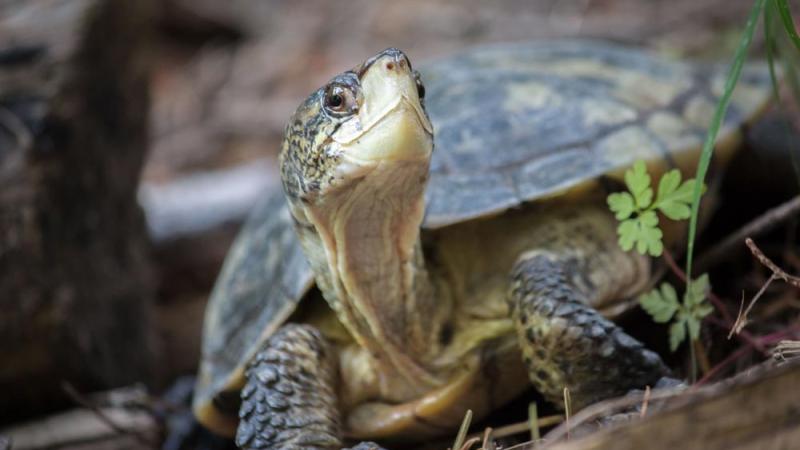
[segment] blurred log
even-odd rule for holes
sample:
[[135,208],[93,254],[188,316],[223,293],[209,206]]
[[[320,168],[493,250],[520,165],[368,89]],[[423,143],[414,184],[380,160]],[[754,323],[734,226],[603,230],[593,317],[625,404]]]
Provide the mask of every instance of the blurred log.
[[258,200],[273,190],[279,189],[277,175],[277,163],[271,159],[261,158],[229,168],[200,172],[163,183],[144,183],[139,190],[139,198],[145,213],[151,238],[159,243],[192,236],[223,228],[225,225],[241,223]]
[[[134,388],[124,388],[117,391],[112,391],[92,396],[90,400],[94,406],[90,408],[80,408],[49,416],[1,430],[0,434],[9,442],[12,449],[17,450],[57,449],[81,450],[157,448],[160,436],[160,431],[158,423],[152,414],[135,404],[147,396],[143,390]],[[122,402],[114,397],[125,397]]]
[[153,289],[149,271],[144,220],[136,202],[136,190],[147,146],[149,45],[151,24],[157,12],[152,0],[34,0],[3,3],[0,7],[0,293],[0,422],[16,420],[66,403],[59,383],[65,379],[85,390],[151,379],[152,359],[157,350],[150,323]]
[[[757,450],[797,448],[800,437],[800,359],[776,367],[770,362],[732,378],[694,391],[689,391],[667,401],[662,411],[643,420],[608,428],[583,438],[560,444],[543,447],[554,450],[583,450],[612,448],[621,450],[646,448],[651,450],[684,448]],[[552,438],[552,433],[545,438]]]

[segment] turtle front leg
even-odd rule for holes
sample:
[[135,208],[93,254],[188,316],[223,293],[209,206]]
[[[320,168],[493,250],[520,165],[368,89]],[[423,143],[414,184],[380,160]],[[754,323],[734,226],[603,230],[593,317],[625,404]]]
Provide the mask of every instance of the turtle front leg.
[[[242,449],[275,450],[279,449],[308,450],[329,450],[342,448],[340,437],[340,413],[338,409],[336,392],[337,366],[331,346],[315,328],[307,325],[288,324],[283,327],[269,339],[250,365],[246,374],[247,380],[241,394],[242,402],[239,413],[240,420],[236,436],[236,445]],[[352,450],[382,450],[378,445],[371,443],[361,443]]]
[[597,217],[592,221],[581,220],[582,224],[562,223],[557,225],[568,232],[568,239],[550,239],[541,250],[528,251],[520,257],[513,268],[507,298],[531,382],[549,400],[563,407],[563,389],[568,387],[572,404],[577,410],[596,401],[624,394],[631,389],[654,385],[669,372],[659,356],[604,317],[592,305],[600,304],[614,296],[630,295],[648,275],[650,265],[639,256],[623,252],[615,245],[613,228]]

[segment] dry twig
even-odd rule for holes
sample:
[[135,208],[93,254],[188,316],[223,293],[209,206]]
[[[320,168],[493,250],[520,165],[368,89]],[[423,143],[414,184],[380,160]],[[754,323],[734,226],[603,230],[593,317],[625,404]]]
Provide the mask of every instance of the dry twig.
[[746,325],[749,314],[757,300],[761,297],[767,288],[774,280],[779,279],[795,287],[800,288],[800,278],[788,274],[767,257],[756,245],[750,237],[745,239],[745,243],[752,253],[755,258],[763,265],[772,271],[772,274],[749,303],[746,309],[742,312],[743,300],[740,309],[739,314],[728,336],[728,340],[735,334],[739,334]]
[[752,239],[748,238],[744,241],[753,254],[759,261],[762,264],[771,270],[776,277],[795,287],[800,288],[800,277],[793,276],[788,274],[767,257],[755,244]]

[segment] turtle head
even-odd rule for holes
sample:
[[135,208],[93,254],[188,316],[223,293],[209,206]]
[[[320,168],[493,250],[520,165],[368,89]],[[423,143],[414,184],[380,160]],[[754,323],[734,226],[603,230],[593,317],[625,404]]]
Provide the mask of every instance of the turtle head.
[[407,57],[398,49],[387,49],[354,68],[335,77],[302,103],[288,125],[280,156],[282,181],[301,244],[314,272],[317,283],[325,298],[355,339],[374,354],[383,354],[382,361],[391,361],[407,373],[418,371],[406,353],[422,353],[428,348],[423,344],[436,329],[415,315],[428,311],[418,303],[429,301],[429,286],[420,249],[420,226],[424,213],[424,195],[433,145],[433,129],[423,105],[424,90]]
[[379,53],[353,69],[338,75],[307,98],[298,108],[287,127],[281,153],[281,169],[284,188],[291,200],[301,199],[308,204],[326,200],[328,194],[365,181],[376,168],[388,169],[395,165],[428,164],[433,146],[432,127],[423,105],[424,89],[417,72],[413,71],[409,60],[402,51],[391,48]]

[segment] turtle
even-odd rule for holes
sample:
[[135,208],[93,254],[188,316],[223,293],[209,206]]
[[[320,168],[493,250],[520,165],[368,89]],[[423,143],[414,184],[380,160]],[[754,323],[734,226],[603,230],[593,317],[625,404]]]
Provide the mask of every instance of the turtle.
[[[710,119],[725,82],[724,66],[675,60],[636,48],[592,40],[547,40],[471,48],[427,63],[417,72],[404,52],[391,47],[336,76],[302,102],[287,123],[279,158],[283,192],[264,196],[254,208],[226,258],[206,309],[200,365],[193,406],[197,420],[216,433],[233,437],[240,448],[338,449],[350,442],[363,449],[453,432],[468,409],[481,418],[533,387],[548,401],[563,408],[564,388],[570,391],[572,410],[661,381],[671,374],[661,358],[614,322],[652,280],[656,264],[650,256],[623,251],[617,242],[615,218],[606,205],[606,196],[622,186],[625,170],[641,159],[654,177],[676,167],[685,175],[693,173]],[[708,181],[709,194],[742,140],[743,127],[757,118],[770,98],[769,76],[760,66],[745,67],[718,140]],[[674,246],[685,237],[685,225],[664,224],[664,245]]]

